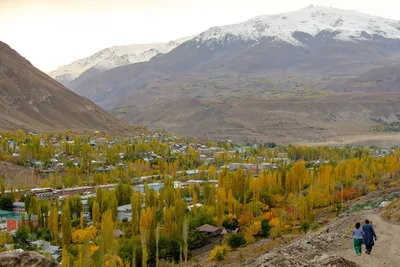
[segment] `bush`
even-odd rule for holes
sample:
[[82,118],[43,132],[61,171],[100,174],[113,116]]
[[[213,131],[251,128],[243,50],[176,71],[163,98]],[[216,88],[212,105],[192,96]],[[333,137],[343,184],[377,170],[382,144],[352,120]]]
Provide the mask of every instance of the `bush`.
[[51,236],[50,229],[46,228],[45,228],[38,230],[38,239],[44,240],[47,241],[51,241]]
[[222,225],[225,229],[230,230],[235,230],[239,225],[238,218],[237,220],[236,216],[228,215],[228,216],[224,221]]
[[196,229],[189,231],[188,246],[189,249],[192,250],[204,246],[207,238],[205,234],[200,232]]
[[355,181],[353,185],[353,186],[361,195],[365,195],[369,192],[369,188],[367,183],[363,180],[360,179],[360,180]]
[[12,238],[15,248],[20,248],[25,250],[28,248],[29,244],[28,240],[30,236],[28,228],[24,225],[22,225],[16,231]]
[[263,237],[268,237],[269,235],[269,231],[270,233],[271,228],[269,220],[264,219],[264,220],[261,221],[261,229],[260,236]]
[[73,228],[77,228],[80,224],[80,218],[74,218],[71,222],[71,224]]
[[309,229],[311,230],[315,230],[319,228],[319,224],[315,222],[311,222],[313,223],[310,223],[310,225]]
[[213,261],[222,261],[226,256],[228,252],[229,248],[228,246],[224,245],[220,246],[216,246],[210,254],[210,259]]
[[227,239],[228,245],[232,248],[237,248],[245,244],[246,242],[246,240],[243,234],[244,233],[235,233],[237,234],[233,234],[229,235],[228,240]]
[[300,226],[301,230],[305,231],[303,232],[306,233],[310,227],[310,223],[307,221],[305,221],[301,223]]

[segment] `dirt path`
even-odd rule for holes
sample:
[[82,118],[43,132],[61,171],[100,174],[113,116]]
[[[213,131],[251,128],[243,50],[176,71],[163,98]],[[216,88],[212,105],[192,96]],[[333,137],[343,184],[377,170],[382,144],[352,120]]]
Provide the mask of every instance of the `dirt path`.
[[[355,262],[363,267],[400,267],[400,225],[393,225],[382,220],[378,213],[363,213],[363,217],[367,218],[373,222],[374,229],[377,235],[377,240],[373,249],[371,255],[362,254],[362,256],[356,256],[352,244],[346,244],[343,251],[334,252],[334,255],[340,256],[348,260]],[[363,252],[365,251],[365,247],[363,245]]]

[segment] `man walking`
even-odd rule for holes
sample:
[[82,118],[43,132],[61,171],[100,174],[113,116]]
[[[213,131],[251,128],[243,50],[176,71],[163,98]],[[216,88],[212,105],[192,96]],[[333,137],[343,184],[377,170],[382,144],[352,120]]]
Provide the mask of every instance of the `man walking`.
[[366,247],[366,253],[369,254],[370,254],[374,245],[374,239],[377,240],[375,232],[373,228],[372,223],[371,225],[368,219],[364,221],[366,222],[365,223],[362,228],[364,233],[364,243]]

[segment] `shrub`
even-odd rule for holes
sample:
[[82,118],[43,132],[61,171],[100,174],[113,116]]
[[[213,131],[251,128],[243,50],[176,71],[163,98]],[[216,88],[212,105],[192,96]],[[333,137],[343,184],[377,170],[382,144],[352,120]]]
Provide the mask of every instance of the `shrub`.
[[260,236],[264,237],[268,237],[269,235],[269,231],[270,233],[271,227],[269,222],[270,221],[265,219],[261,221],[261,229]]
[[355,181],[353,187],[354,185],[354,187],[361,195],[365,195],[369,192],[369,188],[368,184],[364,181],[360,179],[360,180]]
[[222,225],[225,229],[230,230],[235,230],[239,225],[238,218],[237,220],[236,216],[230,214],[224,221]]
[[377,189],[376,185],[374,184],[370,184],[368,187],[368,191],[376,191]]
[[71,222],[71,224],[73,228],[77,228],[80,224],[80,218],[74,218]]
[[245,244],[246,242],[246,240],[243,234],[244,233],[235,233],[237,234],[233,234],[229,235],[228,240],[227,239],[228,245],[232,248],[237,248]]
[[305,221],[300,224],[300,228],[305,232],[303,233],[306,233],[310,227],[310,223],[307,221]]
[[313,223],[310,223],[310,225],[309,229],[311,230],[315,230],[319,228],[319,224],[315,222],[311,222]]
[[222,261],[226,256],[228,252],[229,248],[228,246],[224,245],[220,246],[216,246],[210,254],[210,259],[213,261]]
[[190,230],[189,233],[188,246],[190,250],[194,249],[199,248],[205,245],[206,241],[207,238],[205,234],[200,232],[196,229],[192,229],[194,230]]

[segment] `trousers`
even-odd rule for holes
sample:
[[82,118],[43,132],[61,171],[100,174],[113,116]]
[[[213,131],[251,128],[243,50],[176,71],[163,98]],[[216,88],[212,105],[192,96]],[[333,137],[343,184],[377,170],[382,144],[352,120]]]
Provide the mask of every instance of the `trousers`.
[[354,248],[357,255],[360,254],[361,254],[362,250],[362,245],[363,241],[362,239],[358,239],[354,238],[353,241]]

